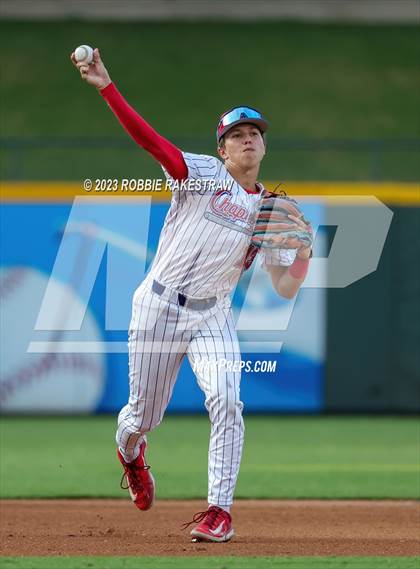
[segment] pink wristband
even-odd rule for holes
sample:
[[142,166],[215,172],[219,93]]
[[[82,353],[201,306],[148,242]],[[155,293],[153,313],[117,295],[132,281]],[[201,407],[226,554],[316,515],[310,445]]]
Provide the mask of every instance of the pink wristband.
[[295,260],[289,268],[289,272],[292,277],[296,279],[301,279],[305,277],[309,266],[309,259],[302,259],[296,256]]

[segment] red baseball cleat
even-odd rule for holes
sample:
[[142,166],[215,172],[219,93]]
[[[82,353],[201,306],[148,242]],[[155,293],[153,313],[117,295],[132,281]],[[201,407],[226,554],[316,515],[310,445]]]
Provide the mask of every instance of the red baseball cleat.
[[[144,511],[150,509],[153,504],[155,492],[155,482],[150,470],[150,466],[146,464],[145,457],[145,451],[147,446],[147,442],[145,438],[140,447],[140,454],[132,463],[126,463],[121,453],[117,448],[117,455],[124,469],[124,473],[121,482],[121,489],[128,489],[132,500],[137,508]],[[126,478],[127,486],[123,485],[124,478]]]
[[192,522],[183,525],[185,530],[191,523],[199,523],[199,525],[191,531],[191,535],[194,541],[219,542],[228,542],[234,535],[234,531],[232,525],[232,519],[230,514],[217,506],[210,506],[207,511],[198,513],[194,515]]

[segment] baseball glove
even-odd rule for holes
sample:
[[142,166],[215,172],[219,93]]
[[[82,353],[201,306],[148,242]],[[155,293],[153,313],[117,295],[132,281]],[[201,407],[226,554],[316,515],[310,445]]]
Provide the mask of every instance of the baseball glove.
[[281,195],[267,192],[262,199],[261,204],[255,225],[251,243],[259,247],[264,248],[297,249],[305,247],[311,247],[313,242],[312,228],[309,221],[305,220],[304,216],[295,200],[285,195]]

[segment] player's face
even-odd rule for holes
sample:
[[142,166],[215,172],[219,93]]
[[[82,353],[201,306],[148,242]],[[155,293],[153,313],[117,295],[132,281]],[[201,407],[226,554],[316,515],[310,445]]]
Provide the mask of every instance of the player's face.
[[243,168],[248,169],[259,165],[265,153],[265,147],[264,140],[260,131],[255,125],[242,123],[229,130],[224,137],[224,146],[219,148],[220,155],[224,160]]

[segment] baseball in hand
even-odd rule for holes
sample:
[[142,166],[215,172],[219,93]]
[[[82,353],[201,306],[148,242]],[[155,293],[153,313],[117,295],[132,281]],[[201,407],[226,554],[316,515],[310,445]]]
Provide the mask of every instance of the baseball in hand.
[[81,45],[75,49],[74,56],[76,61],[79,62],[84,62],[88,64],[90,64],[93,60],[93,48],[88,45]]

